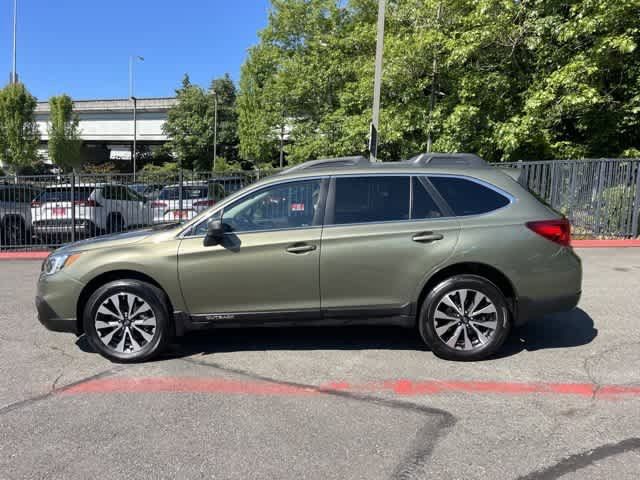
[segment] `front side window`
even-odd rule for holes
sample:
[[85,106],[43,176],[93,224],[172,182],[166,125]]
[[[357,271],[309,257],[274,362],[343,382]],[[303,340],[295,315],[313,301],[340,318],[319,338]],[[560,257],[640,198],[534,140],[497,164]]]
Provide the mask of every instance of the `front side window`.
[[[268,230],[310,227],[321,223],[319,207],[321,180],[307,180],[276,185],[259,190],[241,199],[235,203],[225,208],[222,220],[227,230],[235,233]],[[199,224],[192,235],[202,235],[206,233],[208,220],[219,218],[219,211],[215,214]]]
[[498,209],[507,205],[511,202],[507,197],[488,187],[469,179],[454,177],[450,177],[428,176],[431,182],[451,208],[457,216],[473,215],[487,213]]
[[366,176],[364,177],[337,177],[335,181],[335,199],[334,224],[348,224],[408,220],[410,216],[410,176]]

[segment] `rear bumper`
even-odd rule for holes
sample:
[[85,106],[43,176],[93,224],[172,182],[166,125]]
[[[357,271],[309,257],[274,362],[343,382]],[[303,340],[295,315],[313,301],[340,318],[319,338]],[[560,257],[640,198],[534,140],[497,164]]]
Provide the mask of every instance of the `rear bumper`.
[[38,235],[43,234],[70,234],[75,229],[76,233],[92,234],[97,229],[92,221],[83,219],[77,219],[74,226],[71,220],[46,220],[33,222],[33,232]]
[[51,307],[45,300],[38,296],[35,299],[35,303],[38,314],[38,319],[42,325],[49,330],[57,332],[65,332],[78,334],[76,319],[71,319],[61,318]]
[[570,295],[541,299],[519,298],[517,306],[517,312],[515,324],[517,326],[523,325],[533,318],[537,318],[552,313],[570,311],[578,305],[582,293],[580,292]]

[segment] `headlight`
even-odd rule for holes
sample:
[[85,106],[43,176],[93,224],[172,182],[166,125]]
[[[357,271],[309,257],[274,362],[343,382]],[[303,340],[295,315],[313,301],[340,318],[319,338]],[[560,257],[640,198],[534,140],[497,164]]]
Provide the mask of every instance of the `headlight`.
[[67,254],[57,253],[53,253],[43,262],[42,269],[43,274],[48,275],[52,275],[56,273],[65,267],[70,265],[77,260],[81,253],[71,253]]

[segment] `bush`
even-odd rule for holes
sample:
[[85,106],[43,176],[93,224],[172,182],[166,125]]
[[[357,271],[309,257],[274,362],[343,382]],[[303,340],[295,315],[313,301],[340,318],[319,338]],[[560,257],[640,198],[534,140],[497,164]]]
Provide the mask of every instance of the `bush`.
[[[602,206],[603,224],[608,231],[627,231],[631,229],[633,219],[632,214],[635,197],[635,187],[621,185],[609,187],[604,190],[602,196]],[[639,232],[633,232],[637,235]]]

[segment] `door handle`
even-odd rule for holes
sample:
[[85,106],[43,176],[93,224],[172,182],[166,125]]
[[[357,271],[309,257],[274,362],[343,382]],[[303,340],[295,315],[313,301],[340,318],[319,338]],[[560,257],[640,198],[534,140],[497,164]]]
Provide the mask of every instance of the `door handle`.
[[310,252],[316,250],[317,247],[315,245],[307,244],[295,244],[286,248],[286,251],[290,253],[297,254],[305,253]]
[[415,234],[412,238],[413,241],[423,243],[428,243],[436,241],[443,239],[443,235],[441,234],[430,232],[420,232],[422,233]]

